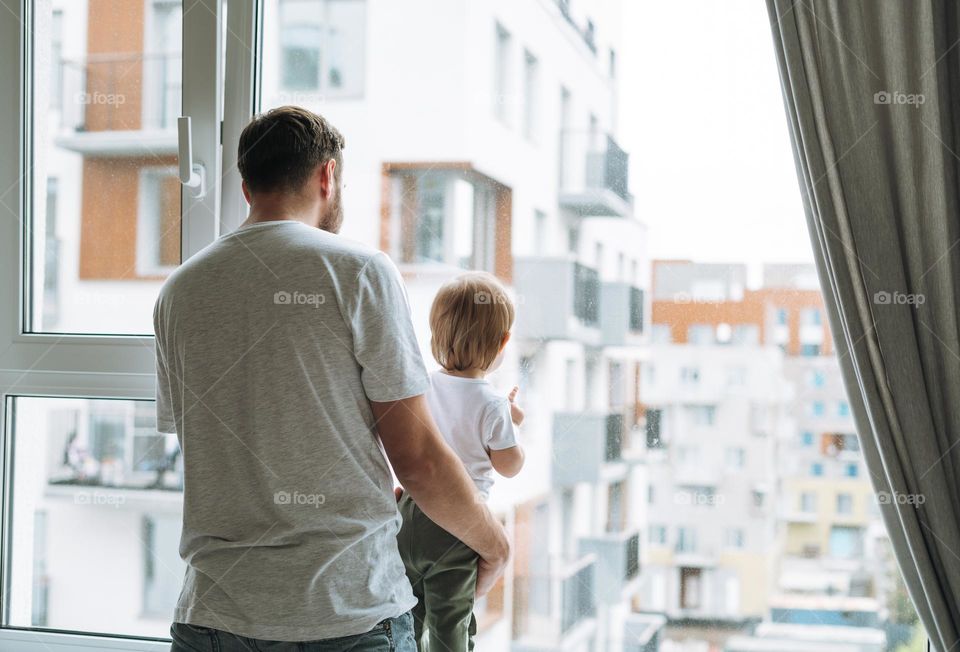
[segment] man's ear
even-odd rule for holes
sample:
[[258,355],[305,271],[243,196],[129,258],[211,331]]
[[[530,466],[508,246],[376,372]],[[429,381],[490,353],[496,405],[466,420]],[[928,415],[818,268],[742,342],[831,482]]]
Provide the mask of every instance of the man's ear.
[[245,181],[241,181],[241,186],[242,192],[245,199],[248,204],[251,204],[251,194],[247,185]]
[[324,199],[328,200],[335,196],[336,192],[336,160],[332,158],[318,167],[318,172],[320,175],[320,186],[322,195]]

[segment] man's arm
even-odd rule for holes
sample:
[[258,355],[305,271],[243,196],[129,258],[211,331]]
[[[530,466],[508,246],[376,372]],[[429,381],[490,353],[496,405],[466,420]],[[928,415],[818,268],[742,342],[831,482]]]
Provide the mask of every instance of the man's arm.
[[479,498],[479,494],[459,459],[445,443],[429,412],[424,395],[389,402],[371,402],[377,430],[387,455],[401,484],[428,517],[479,554],[480,559],[476,590],[478,597],[486,594],[502,574],[509,558],[510,545],[503,527]]

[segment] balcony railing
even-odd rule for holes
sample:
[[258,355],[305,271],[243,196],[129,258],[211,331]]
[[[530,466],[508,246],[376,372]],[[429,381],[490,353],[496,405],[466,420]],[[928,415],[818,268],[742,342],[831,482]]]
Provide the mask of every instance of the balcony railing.
[[574,263],[574,313],[577,318],[586,325],[592,326],[597,325],[599,318],[600,284],[598,271],[578,263]]
[[535,311],[520,311],[517,324],[517,335],[526,339],[560,339],[579,340],[592,345],[600,344],[599,318],[602,312],[599,277],[595,270],[567,258],[550,258],[530,257],[516,259],[514,266],[514,286],[519,297],[537,301],[539,309]]
[[518,636],[511,649],[517,652],[544,652],[548,650],[567,649],[583,636],[590,637],[589,624],[596,616],[596,556],[588,554],[573,560],[556,557],[550,558],[548,568],[544,574],[516,578],[516,585],[524,599],[525,608],[520,615]]
[[628,188],[629,154],[609,135],[589,130],[566,130],[561,132],[559,152],[560,162],[560,201],[564,207],[581,216],[606,216],[627,217],[632,215],[633,197]]
[[644,305],[644,291],[627,283],[621,282],[603,282],[601,288],[601,304],[603,308],[600,318],[603,342],[606,346],[619,346],[638,343],[636,338],[643,333]]
[[623,459],[624,418],[620,413],[574,412],[562,412],[554,414],[553,433],[553,478],[556,486],[570,486],[578,482],[595,482],[604,478],[607,469],[614,473]]
[[599,600],[612,604],[620,602],[628,591],[628,587],[640,576],[640,534],[637,530],[612,533],[596,537],[587,537],[580,539],[580,553],[594,553],[597,557],[596,592]]
[[180,53],[114,53],[91,55],[85,59],[62,59],[59,63],[57,87],[59,96],[53,105],[59,109],[62,129],[75,132],[169,130],[174,128],[181,109],[182,86],[181,77],[182,58]]

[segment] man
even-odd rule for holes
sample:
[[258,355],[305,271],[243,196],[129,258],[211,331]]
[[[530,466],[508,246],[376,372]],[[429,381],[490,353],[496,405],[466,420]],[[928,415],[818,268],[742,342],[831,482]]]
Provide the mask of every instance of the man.
[[251,214],[244,224],[185,262],[165,283],[155,309],[158,428],[178,434],[184,462],[184,516],[180,553],[188,565],[172,628],[173,650],[291,650],[414,651],[411,609],[416,603],[397,550],[398,517],[388,459],[404,488],[432,520],[480,554],[477,594],[486,593],[504,569],[510,548],[503,529],[480,500],[460,461],[444,443],[425,405],[428,381],[417,344],[400,275],[386,255],[337,236],[343,217],[340,196],[343,136],[322,117],[298,107],[280,107],[255,118],[240,136],[238,164]]

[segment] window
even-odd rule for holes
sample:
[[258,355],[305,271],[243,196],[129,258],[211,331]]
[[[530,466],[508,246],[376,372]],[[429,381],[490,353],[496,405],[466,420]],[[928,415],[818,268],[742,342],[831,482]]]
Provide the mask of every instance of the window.
[[538,99],[539,89],[538,85],[539,65],[537,58],[531,52],[524,50],[524,87],[523,108],[524,112],[523,119],[523,134],[529,141],[537,141],[537,127],[539,123],[538,106]]
[[667,545],[667,531],[665,526],[659,525],[651,525],[649,528],[648,542],[652,545]]
[[727,528],[725,531],[725,547],[733,549],[743,549],[745,546],[744,542],[745,540],[744,530],[741,528]]
[[734,471],[742,469],[744,467],[746,458],[746,452],[744,448],[738,447],[726,448],[726,465],[728,469]]
[[[35,112],[30,147],[33,195],[30,214],[29,273],[24,290],[24,326],[27,333],[98,334],[150,334],[152,307],[163,278],[181,261],[180,184],[160,182],[155,172],[176,166],[174,118],[181,114],[181,2],[148,0],[146,13],[131,3],[116,11],[97,3],[63,3],[36,11],[33,48],[38,66],[32,70],[32,86],[37,97],[46,100],[50,110]],[[145,37],[135,46],[115,40],[117,30],[143,32]],[[198,212],[193,226],[213,225],[212,214]],[[84,39],[73,36],[81,24],[87,30]],[[202,151],[196,141],[195,154],[199,159]]]
[[684,384],[695,384],[699,382],[700,378],[700,373],[698,367],[682,366],[680,372],[681,382]]
[[534,245],[536,250],[536,254],[542,256],[546,254],[548,249],[547,242],[547,217],[545,212],[538,210],[534,210]]
[[850,416],[850,410],[849,403],[845,400],[840,400],[837,405],[837,415],[840,417],[846,417]]
[[817,510],[817,493],[807,491],[800,494],[800,511],[803,513],[815,513]]
[[647,490],[647,504],[654,504],[656,501],[656,489],[654,485],[648,485]]
[[815,344],[805,343],[800,345],[800,354],[805,357],[815,357],[820,355],[820,344]]
[[292,92],[321,94],[332,97],[360,97],[364,91],[366,13],[366,0],[278,0],[279,21],[272,14],[274,3],[267,3],[266,25],[279,25],[278,39],[265,42],[265,56],[269,57],[278,43],[280,47],[279,56],[271,62],[279,68],[279,75],[270,75],[265,81],[280,80],[279,88],[265,87],[265,92],[269,97],[277,93],[286,98]]
[[820,400],[817,400],[810,403],[810,412],[812,416],[817,417],[821,417],[825,415],[825,406],[824,402]]
[[855,478],[859,476],[859,465],[856,463],[849,463],[845,466],[844,473],[845,477]]
[[511,68],[510,63],[512,46],[510,33],[498,22],[495,26],[494,88],[493,92],[494,104],[493,108],[495,117],[503,123],[509,125],[510,117],[509,111],[510,101]]
[[715,330],[713,326],[708,324],[694,324],[689,327],[687,333],[687,339],[689,344],[696,345],[709,345],[715,343]]
[[178,227],[180,208],[180,186],[176,168],[170,167],[149,167],[142,169],[140,173],[138,193],[139,198],[137,232],[137,272],[142,276],[159,275],[166,276],[180,261],[180,241]]
[[812,447],[814,444],[814,434],[809,431],[805,431],[801,433],[801,443],[803,447]]
[[839,493],[836,497],[836,510],[837,514],[848,515],[852,513],[853,509],[853,497],[848,493]]
[[808,326],[817,326],[821,325],[821,314],[819,309],[815,308],[802,309],[800,315],[801,327]]
[[696,528],[688,527],[679,527],[677,531],[676,553],[694,553],[697,548]]
[[823,476],[824,469],[822,463],[816,462],[810,465],[810,475],[816,477]]
[[825,383],[825,375],[823,371],[815,370],[810,372],[810,386],[816,388],[822,388]]
[[788,324],[788,310],[781,308],[775,309],[775,321],[777,325],[784,326]]
[[714,425],[716,417],[716,407],[711,405],[686,405],[685,410],[688,422],[692,425],[699,426],[707,426]]

